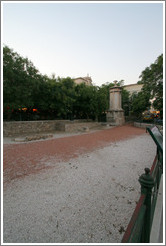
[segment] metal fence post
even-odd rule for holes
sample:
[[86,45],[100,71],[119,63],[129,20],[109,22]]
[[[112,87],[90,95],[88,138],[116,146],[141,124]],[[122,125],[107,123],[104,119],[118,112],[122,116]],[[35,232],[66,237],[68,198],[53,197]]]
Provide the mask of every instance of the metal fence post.
[[150,174],[150,170],[149,168],[145,168],[145,174],[142,174],[139,179],[139,181],[141,185],[141,194],[145,194],[146,196],[145,202],[146,208],[144,223],[142,234],[142,242],[145,243],[149,243],[150,238],[151,224],[151,201],[152,189],[154,186],[154,180],[152,176]]

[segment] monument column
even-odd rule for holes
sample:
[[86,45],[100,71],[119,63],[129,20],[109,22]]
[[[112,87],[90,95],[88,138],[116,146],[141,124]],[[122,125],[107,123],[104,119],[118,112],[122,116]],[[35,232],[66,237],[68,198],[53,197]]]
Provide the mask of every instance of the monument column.
[[122,89],[121,87],[117,85],[117,81],[113,82],[115,83],[114,87],[110,88],[110,95],[109,106],[109,110],[107,112],[106,118],[110,125],[123,125],[125,123],[124,112],[124,111],[121,106],[121,95]]

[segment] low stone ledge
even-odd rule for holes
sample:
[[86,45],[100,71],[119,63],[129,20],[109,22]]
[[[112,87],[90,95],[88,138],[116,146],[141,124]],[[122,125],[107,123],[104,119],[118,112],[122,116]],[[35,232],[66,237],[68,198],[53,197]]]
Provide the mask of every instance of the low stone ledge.
[[47,132],[55,131],[55,121],[17,121],[15,122],[3,122],[3,135],[6,137],[10,137],[18,135],[23,135],[36,133]]
[[99,122],[81,122],[83,123],[77,122],[79,123],[65,124],[65,132],[75,132],[79,131],[81,132],[88,131],[94,127],[96,127],[102,124],[98,123]]
[[71,120],[50,120],[48,121],[25,121],[7,122],[3,122],[3,136],[6,137],[20,136],[25,136],[28,134],[35,134],[48,133],[52,133],[57,131],[68,132],[87,131],[92,128],[101,125],[101,124],[97,122],[87,121],[83,120],[82,122],[79,120],[69,121]]
[[[136,127],[145,128],[146,130],[146,127],[152,127],[156,124],[150,123],[138,122],[134,122],[134,126]],[[157,126],[162,133],[163,131],[163,126],[161,125],[157,125]]]
[[134,121],[134,126],[137,127],[144,128],[153,126],[154,124],[147,123],[135,122]]

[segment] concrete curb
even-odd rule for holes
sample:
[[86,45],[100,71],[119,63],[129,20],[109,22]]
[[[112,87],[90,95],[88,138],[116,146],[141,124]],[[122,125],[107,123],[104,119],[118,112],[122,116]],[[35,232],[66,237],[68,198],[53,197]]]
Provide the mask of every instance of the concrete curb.
[[152,123],[145,123],[141,122],[143,123],[139,122],[134,122],[134,125],[135,127],[144,128],[146,129],[146,127],[150,127],[157,126],[162,133],[163,127],[164,126],[156,124]]
[[153,221],[152,226],[150,238],[150,243],[163,243],[163,176],[162,174],[161,179],[158,194],[156,205]]
[[137,127],[143,128],[150,127],[154,126],[154,124],[150,124],[150,122],[148,125],[148,123],[134,122],[134,126]]

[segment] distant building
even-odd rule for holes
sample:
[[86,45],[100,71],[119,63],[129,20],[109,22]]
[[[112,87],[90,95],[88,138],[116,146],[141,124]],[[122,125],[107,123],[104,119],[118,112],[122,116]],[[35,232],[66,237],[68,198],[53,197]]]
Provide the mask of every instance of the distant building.
[[131,94],[140,92],[143,86],[143,84],[132,84],[128,85],[125,85],[122,87],[130,93],[131,96]]
[[[131,96],[133,93],[139,93],[141,90],[143,86],[143,84],[129,84],[131,85],[126,85],[122,87],[130,93]],[[154,110],[153,104],[153,100],[154,102],[155,98],[151,99],[150,100],[151,106],[150,104],[149,111],[152,112],[157,110],[155,108]]]
[[80,84],[85,83],[85,85],[92,85],[92,81],[91,77],[87,76],[88,77],[80,77],[73,79],[76,84]]

